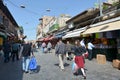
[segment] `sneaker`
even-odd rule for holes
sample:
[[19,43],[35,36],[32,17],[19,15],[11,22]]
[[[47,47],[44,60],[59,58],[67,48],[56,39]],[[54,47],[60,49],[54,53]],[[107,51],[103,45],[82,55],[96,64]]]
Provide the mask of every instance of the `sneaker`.
[[86,79],[86,76],[83,76],[84,79]]
[[65,69],[60,69],[63,71],[65,71]]
[[25,73],[29,73],[29,71],[25,71]]
[[78,72],[74,72],[73,75],[77,76],[78,74]]
[[68,56],[67,59],[68,60],[70,60]]

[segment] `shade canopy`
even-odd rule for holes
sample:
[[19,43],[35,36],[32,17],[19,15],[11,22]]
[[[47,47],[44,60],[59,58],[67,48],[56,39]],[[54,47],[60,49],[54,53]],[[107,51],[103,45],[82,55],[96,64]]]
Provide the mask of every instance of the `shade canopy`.
[[67,38],[78,37],[81,35],[79,34],[85,30],[86,29],[76,29],[76,30],[68,32],[65,36],[61,37],[64,39]]
[[82,34],[87,34],[96,33],[105,32],[109,31],[118,30],[120,29],[120,21],[114,21],[116,22],[112,22],[105,24],[94,27],[92,27],[83,32]]

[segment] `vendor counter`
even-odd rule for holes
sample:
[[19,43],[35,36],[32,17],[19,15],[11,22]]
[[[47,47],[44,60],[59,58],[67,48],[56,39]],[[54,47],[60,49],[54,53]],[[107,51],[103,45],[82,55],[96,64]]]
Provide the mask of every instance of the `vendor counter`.
[[96,58],[97,54],[102,54],[106,56],[106,60],[108,61],[112,61],[112,60],[117,58],[117,54],[118,54],[117,48],[94,48],[93,51],[93,58]]

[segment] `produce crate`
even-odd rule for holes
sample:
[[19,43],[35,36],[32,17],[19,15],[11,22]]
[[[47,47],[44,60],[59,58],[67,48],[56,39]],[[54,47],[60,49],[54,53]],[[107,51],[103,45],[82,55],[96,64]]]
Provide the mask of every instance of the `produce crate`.
[[101,54],[97,54],[97,63],[100,64],[106,64],[106,56]]
[[114,59],[112,65],[114,68],[120,69],[120,60],[116,59]]

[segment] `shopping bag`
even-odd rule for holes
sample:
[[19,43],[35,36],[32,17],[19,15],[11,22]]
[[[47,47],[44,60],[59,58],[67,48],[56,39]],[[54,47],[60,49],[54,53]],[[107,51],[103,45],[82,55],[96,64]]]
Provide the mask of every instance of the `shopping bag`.
[[88,54],[89,55],[87,50],[83,55],[84,58],[88,58]]
[[77,72],[78,68],[77,64],[74,62],[72,64],[72,71],[73,73]]
[[37,64],[36,59],[35,57],[32,57],[29,64],[29,69],[32,70],[36,69],[37,68]]

